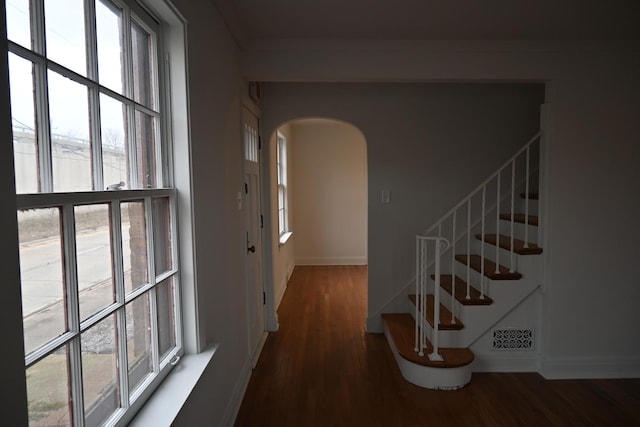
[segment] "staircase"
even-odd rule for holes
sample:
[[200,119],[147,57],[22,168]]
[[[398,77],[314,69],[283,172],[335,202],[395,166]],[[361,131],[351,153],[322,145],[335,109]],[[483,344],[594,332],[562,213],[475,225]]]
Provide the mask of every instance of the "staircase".
[[539,287],[540,243],[538,176],[540,133],[538,133],[507,162],[422,235],[416,236],[416,278],[401,298],[406,298],[409,309],[404,313],[382,313],[385,335],[405,379],[419,386],[432,389],[457,389],[470,383],[475,354],[468,348]]

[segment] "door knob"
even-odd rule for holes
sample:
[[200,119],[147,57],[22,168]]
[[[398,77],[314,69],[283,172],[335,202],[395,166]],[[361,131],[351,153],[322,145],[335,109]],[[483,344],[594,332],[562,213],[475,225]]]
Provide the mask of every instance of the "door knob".
[[255,253],[256,250],[255,245],[253,245],[247,248],[247,250],[248,252]]

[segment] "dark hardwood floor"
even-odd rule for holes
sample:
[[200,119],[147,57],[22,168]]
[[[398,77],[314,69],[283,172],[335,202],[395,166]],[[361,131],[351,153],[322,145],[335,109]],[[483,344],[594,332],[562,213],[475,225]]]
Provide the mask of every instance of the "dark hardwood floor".
[[457,391],[431,391],[414,386],[403,379],[383,335],[364,333],[366,302],[366,266],[322,266],[318,267],[296,267],[278,312],[280,331],[270,334],[258,363],[253,373],[236,421],[236,426],[550,426],[640,426],[640,380],[577,380],[547,381],[536,373],[514,374],[474,374],[469,385]]

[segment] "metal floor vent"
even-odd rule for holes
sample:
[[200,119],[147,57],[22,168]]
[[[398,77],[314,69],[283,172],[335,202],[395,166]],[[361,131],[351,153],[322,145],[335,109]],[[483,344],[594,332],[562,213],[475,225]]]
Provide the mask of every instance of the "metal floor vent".
[[533,329],[493,329],[493,350],[504,350],[508,351],[517,350],[524,350],[528,351],[534,349],[533,334]]

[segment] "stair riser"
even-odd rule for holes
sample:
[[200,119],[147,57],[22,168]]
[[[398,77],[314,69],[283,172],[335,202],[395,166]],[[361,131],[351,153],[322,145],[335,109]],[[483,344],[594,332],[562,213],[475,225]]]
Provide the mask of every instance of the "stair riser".
[[[526,207],[525,203],[525,199],[521,198],[522,197],[517,197],[516,202],[514,205],[514,210],[519,213],[524,213]],[[538,211],[539,201],[530,199],[528,205],[528,213],[531,215],[538,215]],[[509,212],[511,206],[507,204],[508,205],[503,205],[503,212]]]
[[[476,254],[480,254],[483,246],[484,246],[484,253],[485,257],[490,259],[495,262],[498,261],[500,265],[507,267],[516,271],[519,271],[519,262],[520,258],[529,255],[520,255],[514,252],[513,260],[513,264],[512,266],[511,252],[507,250],[497,246],[498,251],[498,255],[496,257],[496,246],[490,243],[484,242],[484,243],[479,240],[476,240],[477,243],[475,248]],[[458,268],[456,265],[456,269]]]
[[[459,345],[462,335],[459,333],[463,330],[441,330],[439,334],[439,347],[462,347]],[[431,325],[426,321],[427,338],[431,341],[433,336],[433,329]],[[415,307],[411,312],[411,314],[415,322]],[[419,311],[419,316],[423,315],[421,311]]]
[[[513,227],[514,232],[514,237],[524,240],[525,234],[525,228],[528,229],[527,233],[527,240],[531,243],[539,244],[539,227],[532,225],[527,225],[520,223],[514,222]],[[501,234],[506,235],[510,235],[511,231],[511,222],[506,220],[501,220],[499,230]],[[492,233],[494,232],[496,227],[494,225]]]
[[408,361],[399,355],[389,331],[385,324],[384,333],[386,338],[390,345],[392,352],[404,378],[410,382],[420,387],[438,390],[453,390],[463,387],[471,381],[472,364],[460,367],[443,369],[417,365]]

